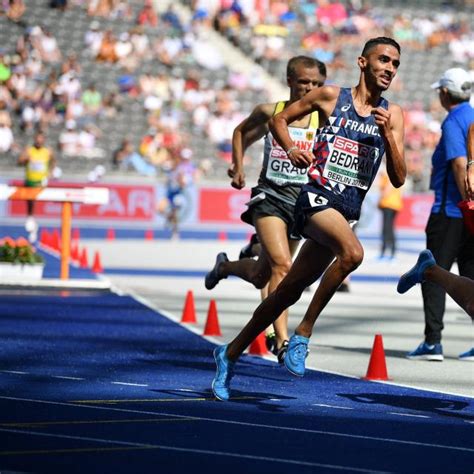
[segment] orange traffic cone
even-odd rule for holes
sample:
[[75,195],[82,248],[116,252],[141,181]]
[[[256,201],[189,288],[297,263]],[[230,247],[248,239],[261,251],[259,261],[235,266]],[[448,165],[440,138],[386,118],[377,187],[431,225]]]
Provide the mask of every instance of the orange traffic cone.
[[153,240],[154,236],[154,234],[153,230],[146,230],[145,233],[145,239],[148,240]]
[[366,376],[362,379],[369,380],[390,380],[388,377],[383,343],[382,334],[376,334],[375,337],[368,368]]
[[203,335],[212,336],[222,336],[219,324],[218,319],[216,304],[215,300],[211,298],[209,305],[206,322],[204,330]]
[[109,240],[114,240],[115,238],[115,230],[113,228],[109,228],[107,231],[107,234],[106,239]]
[[228,236],[226,235],[228,234],[224,231],[220,231],[218,234],[218,240],[221,241],[226,241]]
[[103,268],[101,262],[100,254],[97,250],[94,255],[94,259],[92,268],[92,272],[97,273],[103,273]]
[[84,247],[81,254],[80,259],[80,268],[88,268],[88,262],[87,249]]
[[183,310],[181,322],[184,323],[188,323],[193,324],[197,323],[195,309],[194,298],[192,290],[189,290],[187,293]]
[[80,230],[78,228],[74,228],[72,231],[72,240],[76,240],[76,241],[80,239]]
[[248,353],[252,355],[256,355],[263,356],[268,354],[268,352],[266,346],[265,334],[266,333],[262,332],[254,339],[251,344],[250,344]]

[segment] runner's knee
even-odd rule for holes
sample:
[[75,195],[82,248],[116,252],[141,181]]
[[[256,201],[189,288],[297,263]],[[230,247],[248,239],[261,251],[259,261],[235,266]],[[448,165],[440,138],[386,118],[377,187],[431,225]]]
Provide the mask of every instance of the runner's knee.
[[276,264],[272,265],[272,275],[278,277],[280,281],[284,278],[289,271],[291,267],[292,263],[291,259],[286,259]]
[[364,254],[363,249],[360,245],[358,246],[354,246],[345,250],[345,252],[338,258],[341,266],[346,273],[348,274],[352,272],[359,267],[363,260]]

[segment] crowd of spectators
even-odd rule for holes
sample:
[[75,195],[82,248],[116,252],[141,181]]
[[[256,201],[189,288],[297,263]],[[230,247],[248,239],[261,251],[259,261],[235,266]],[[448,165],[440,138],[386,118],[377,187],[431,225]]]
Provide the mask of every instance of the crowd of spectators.
[[[474,62],[474,37],[463,14],[447,9],[424,13],[408,9],[405,13],[368,6],[366,2],[328,0],[300,1],[268,0],[186,0],[193,16],[186,21],[172,5],[163,11],[156,11],[151,0],[146,0],[137,7],[125,0],[73,0],[51,1],[49,6],[63,12],[74,8],[91,21],[83,39],[86,56],[60,50],[54,30],[41,24],[27,25],[24,20],[26,7],[23,0],[1,1],[0,12],[18,26],[18,39],[13,51],[0,49],[0,152],[19,151],[15,133],[28,135],[39,129],[47,133],[50,127],[60,131],[57,146],[63,157],[103,158],[111,151],[101,148],[100,119],[121,120],[123,100],[132,99],[143,107],[148,129],[141,138],[127,137],[116,148],[110,163],[114,169],[132,169],[143,175],[154,176],[172,168],[182,157],[182,150],[194,150],[199,157],[198,167],[201,173],[210,173],[216,159],[229,162],[232,131],[254,104],[242,100],[242,96],[258,97],[258,103],[267,100],[265,85],[258,68],[245,74],[227,68],[223,58],[208,33],[213,28],[243,49],[249,48],[252,59],[274,73],[290,56],[300,53],[316,57],[328,64],[329,80],[336,71],[354,67],[345,63],[342,51],[345,45],[361,45],[367,37],[380,34],[393,36],[406,48],[425,51],[448,44],[452,62],[468,69]],[[433,99],[433,106],[415,100],[405,104],[407,161],[413,190],[426,191],[431,151],[438,138],[444,114]],[[82,73],[81,61],[87,61],[99,69],[109,65],[120,71],[115,90],[105,91]],[[203,159],[201,143],[211,143]],[[120,28],[109,29],[110,20],[116,20]],[[393,87],[403,91],[403,81],[397,81]]]

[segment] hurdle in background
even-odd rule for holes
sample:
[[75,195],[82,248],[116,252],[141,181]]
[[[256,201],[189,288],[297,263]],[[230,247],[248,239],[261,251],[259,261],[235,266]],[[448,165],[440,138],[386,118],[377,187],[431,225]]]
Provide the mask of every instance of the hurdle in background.
[[37,188],[9,186],[0,184],[0,200],[28,200],[58,202],[62,202],[61,225],[61,237],[62,241],[61,250],[61,268],[60,279],[69,279],[69,267],[71,235],[72,207],[72,203],[95,204],[100,205],[109,203],[109,189],[97,187],[69,188],[51,187]]

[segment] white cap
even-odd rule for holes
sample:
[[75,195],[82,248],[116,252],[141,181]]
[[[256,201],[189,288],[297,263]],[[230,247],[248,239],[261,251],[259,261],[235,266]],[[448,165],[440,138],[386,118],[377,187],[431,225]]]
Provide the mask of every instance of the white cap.
[[431,88],[438,89],[443,87],[447,89],[451,92],[462,94],[470,93],[472,87],[471,80],[469,73],[463,69],[459,68],[451,68],[444,72],[444,73],[439,80],[431,85]]

